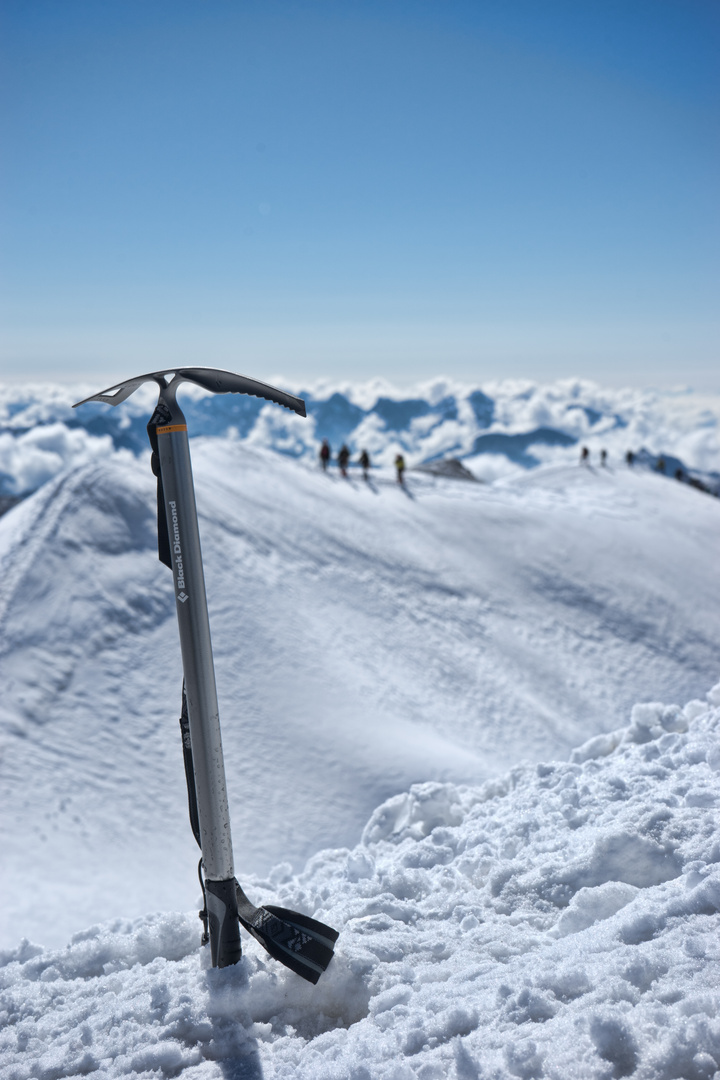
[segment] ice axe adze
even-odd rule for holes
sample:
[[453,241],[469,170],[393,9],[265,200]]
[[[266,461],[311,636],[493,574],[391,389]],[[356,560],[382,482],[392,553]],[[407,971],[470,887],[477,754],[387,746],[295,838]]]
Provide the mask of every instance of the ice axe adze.
[[273,906],[253,907],[235,879],[228,804],[211,641],[186,420],[175,398],[181,381],[189,381],[215,393],[244,393],[271,401],[306,416],[303,400],[252,379],[225,371],[201,367],[170,369],[138,376],[76,403],[99,402],[118,406],[146,381],[154,381],[159,387],[159,399],[147,427],[152,449],[152,467],[158,481],[158,551],[160,560],[173,570],[184,679],[181,723],[191,825],[202,853],[200,876],[206,907],[201,913],[210,943],[213,966],[223,967],[237,962],[241,955],[239,921],[274,957],[314,984],[331,959],[338,932],[304,915]]

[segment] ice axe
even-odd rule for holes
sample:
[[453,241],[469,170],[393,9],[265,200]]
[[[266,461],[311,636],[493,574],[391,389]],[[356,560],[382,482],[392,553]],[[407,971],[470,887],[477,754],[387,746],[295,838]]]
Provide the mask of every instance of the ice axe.
[[168,369],[131,378],[80,402],[74,407],[93,401],[118,406],[146,381],[156,382],[160,396],[147,428],[152,450],[152,469],[157,478],[158,524],[158,556],[173,572],[184,677],[181,724],[191,826],[202,853],[198,872],[206,905],[200,914],[205,928],[203,943],[210,941],[212,966],[223,968],[241,959],[240,922],[272,956],[314,984],[331,960],[338,932],[310,917],[275,906],[254,907],[235,880],[230,823],[212,649],[186,419],[177,402],[176,393],[181,382],[188,381],[214,393],[242,393],[269,400],[306,416],[304,400],[255,380],[223,370],[193,367]]

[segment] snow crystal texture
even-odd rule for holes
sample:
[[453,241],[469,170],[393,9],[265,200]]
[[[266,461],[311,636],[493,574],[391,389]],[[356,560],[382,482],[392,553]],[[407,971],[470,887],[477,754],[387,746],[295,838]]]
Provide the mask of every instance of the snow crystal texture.
[[386,802],[374,812],[357,847],[319,852],[300,876],[278,884],[254,882],[256,899],[304,909],[341,929],[336,956],[315,989],[270,960],[252,939],[239,966],[209,971],[193,915],[167,914],[94,926],[61,950],[44,950],[27,942],[2,955],[0,1065],[4,1080],[60,1080],[65,1077],[304,1078],[315,1080],[444,1080],[634,1077],[638,1080],[710,1080],[720,1067],[720,743],[720,684],[703,700],[681,708],[653,703],[636,706],[629,726],[581,746],[573,762],[521,767],[478,788],[426,782]]

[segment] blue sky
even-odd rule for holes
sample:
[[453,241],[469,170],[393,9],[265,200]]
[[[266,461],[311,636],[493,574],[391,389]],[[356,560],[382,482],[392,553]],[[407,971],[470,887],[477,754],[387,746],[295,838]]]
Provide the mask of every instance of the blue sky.
[[441,373],[474,381],[516,375],[541,379],[577,375],[609,382],[720,389],[719,232],[720,4],[687,0],[459,0],[365,1],[187,0],[4,0],[0,6],[0,169],[1,377],[117,379],[144,370],[192,362],[228,367],[259,377],[363,379],[381,374],[403,385]]

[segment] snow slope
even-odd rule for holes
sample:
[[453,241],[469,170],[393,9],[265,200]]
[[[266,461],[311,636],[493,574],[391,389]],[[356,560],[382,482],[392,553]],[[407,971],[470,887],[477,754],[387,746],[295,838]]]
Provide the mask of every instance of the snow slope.
[[342,930],[335,958],[315,989],[267,958],[252,939],[239,966],[207,971],[194,915],[163,914],[91,927],[60,950],[43,950],[26,942],[2,956],[0,972],[0,1069],[5,1080],[60,1080],[67,1076],[341,1080],[458,1080],[533,1078],[600,1080],[631,1076],[638,1080],[711,1080],[720,1070],[720,818],[720,683],[705,700],[678,706],[638,705],[625,729],[593,739],[574,754],[572,762],[520,767],[482,786],[425,783],[391,799],[373,813],[357,846],[319,853],[297,879],[253,883],[256,896],[314,913]]
[[[651,697],[686,700],[717,680],[720,589],[715,571],[720,502],[652,473],[557,467],[537,469],[502,484],[476,485],[416,474],[402,491],[382,469],[370,484],[324,476],[308,465],[229,439],[195,439],[193,446],[238,873],[285,874],[323,847],[354,844],[374,806],[419,781],[480,782],[524,760],[564,758],[575,744],[621,724],[635,700]],[[4,571],[0,591],[3,750],[0,768],[0,856],[5,887],[0,942],[10,947],[24,934],[52,946],[96,920],[190,907],[195,902],[197,853],[188,828],[177,718],[181,675],[170,574],[156,559],[153,478],[133,457],[114,454],[51,480],[0,520]]]

